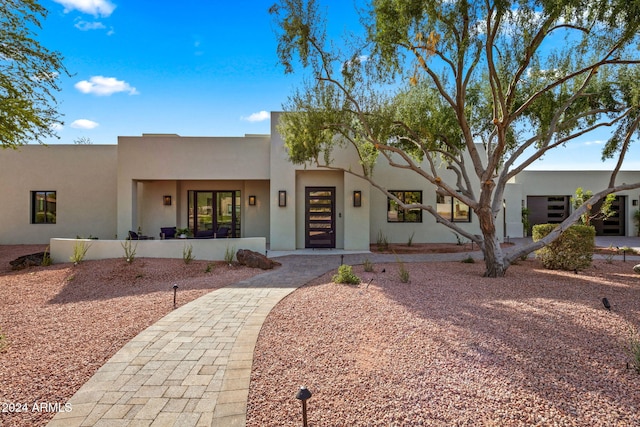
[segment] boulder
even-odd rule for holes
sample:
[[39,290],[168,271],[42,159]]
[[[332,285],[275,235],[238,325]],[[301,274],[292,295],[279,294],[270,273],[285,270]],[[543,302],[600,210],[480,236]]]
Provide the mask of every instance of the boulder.
[[10,262],[12,270],[19,270],[27,268],[33,266],[38,266],[42,265],[43,259],[45,255],[45,252],[39,252],[37,253],[21,256],[14,260]]
[[238,261],[241,265],[245,265],[252,268],[260,268],[264,270],[271,269],[275,266],[280,265],[280,264],[268,258],[264,255],[254,251],[241,249],[236,252],[236,257]]
[[640,274],[640,264],[633,266],[633,271],[636,273]]

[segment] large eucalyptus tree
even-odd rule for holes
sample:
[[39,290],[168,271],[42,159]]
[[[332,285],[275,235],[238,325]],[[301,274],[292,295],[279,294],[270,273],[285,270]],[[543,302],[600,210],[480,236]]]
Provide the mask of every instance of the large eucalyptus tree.
[[[287,73],[300,65],[311,74],[307,84],[291,96],[279,127],[293,163],[315,162],[325,168],[333,168],[331,152],[336,145],[350,144],[359,152],[361,168],[346,171],[364,178],[404,208],[420,208],[435,216],[439,222],[478,244],[484,252],[487,276],[502,276],[514,260],[553,241],[601,198],[615,192],[640,187],[640,183],[618,183],[616,179],[629,145],[638,137],[640,81],[639,55],[640,0],[372,0],[361,12],[363,35],[337,43],[326,38],[325,18],[315,0],[281,0],[270,9],[279,27],[278,55]],[[496,222],[507,182],[550,150],[558,149],[599,128],[610,128],[611,136],[603,152],[603,158],[618,158],[607,187],[594,192],[591,198],[575,210],[555,231],[541,240],[511,252],[503,252],[496,233]],[[415,172],[435,186],[439,193],[450,195],[471,207],[478,219],[482,235],[471,234],[437,213],[435,207],[425,204],[404,204],[376,180],[372,170],[379,161],[387,161],[391,166]],[[440,162],[457,175],[455,184],[441,179]]]

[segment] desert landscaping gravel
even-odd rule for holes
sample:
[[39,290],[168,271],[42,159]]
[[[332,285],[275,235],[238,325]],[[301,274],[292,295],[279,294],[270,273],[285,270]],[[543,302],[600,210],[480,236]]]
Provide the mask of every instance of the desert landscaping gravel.
[[[360,265],[353,270],[364,281],[358,286],[333,284],[330,273],[287,296],[270,313],[260,333],[254,357],[248,406],[247,427],[302,426],[301,403],[294,398],[299,386],[306,386],[313,395],[308,401],[308,426],[640,426],[640,375],[627,367],[630,327],[640,326],[640,275],[632,272],[633,262],[596,260],[593,267],[579,273],[543,270],[535,260],[529,260],[510,267],[504,279],[482,278],[483,265],[456,262],[405,264],[410,273],[410,283],[400,283],[397,264],[377,264],[373,273],[364,272]],[[605,310],[601,298],[608,297],[612,310]]]
[[[55,410],[65,410],[65,403],[107,360],[132,338],[173,309],[173,285],[178,284],[177,305],[182,305],[216,289],[261,273],[259,270],[195,260],[187,265],[180,259],[136,259],[129,265],[122,259],[83,262],[75,266],[69,263],[11,271],[9,262],[19,256],[44,250],[46,246],[36,245],[0,246],[0,334],[5,335],[9,345],[5,352],[0,352],[0,426],[44,426],[55,414]],[[205,271],[211,263],[210,272]]]
[[[547,271],[532,259],[510,267],[505,279],[482,278],[483,265],[454,262],[404,264],[410,275],[410,283],[400,283],[397,263],[376,264],[371,274],[358,265],[353,270],[364,281],[358,286],[331,283],[334,271],[293,292],[273,309],[263,327],[255,349],[248,404],[247,426],[301,426],[301,404],[293,396],[302,384],[314,394],[308,402],[309,426],[640,426],[640,375],[627,367],[630,327],[640,327],[640,275],[632,272],[633,262],[606,262],[602,257],[589,269],[579,273]],[[121,259],[37,267],[15,272],[9,270],[10,259],[44,249],[40,246],[0,247],[0,332],[8,338],[9,348],[0,355],[0,403],[27,403],[28,412],[0,413],[0,426],[44,426],[55,413],[32,411],[34,402],[63,406],[76,390],[129,339],[173,309],[172,284],[179,284],[178,305],[262,271],[215,264],[212,272],[205,272],[208,263],[200,260],[186,266],[182,260],[137,259],[130,266]],[[609,312],[600,301],[605,296],[612,304]]]

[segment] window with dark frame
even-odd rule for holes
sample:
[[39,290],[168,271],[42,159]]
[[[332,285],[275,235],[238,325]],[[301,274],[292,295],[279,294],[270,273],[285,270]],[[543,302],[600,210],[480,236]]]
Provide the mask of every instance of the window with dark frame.
[[56,224],[56,219],[57,204],[56,200],[56,191],[31,191],[31,224]]
[[437,192],[437,213],[444,218],[453,222],[471,222],[471,211],[468,205],[449,195],[445,195]]
[[[402,209],[396,201],[388,197],[387,212],[387,222],[414,223],[422,223],[422,209],[418,208],[406,209]],[[403,191],[393,190],[389,191],[405,204],[422,203],[422,191]]]

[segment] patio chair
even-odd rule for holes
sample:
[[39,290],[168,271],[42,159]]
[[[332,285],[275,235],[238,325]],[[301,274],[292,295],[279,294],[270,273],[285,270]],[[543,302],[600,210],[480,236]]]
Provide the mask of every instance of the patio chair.
[[224,226],[219,227],[216,234],[216,238],[225,238],[229,237],[229,228]]
[[176,234],[176,227],[161,227],[160,237],[162,238],[162,237],[164,233],[164,239],[174,239]]

